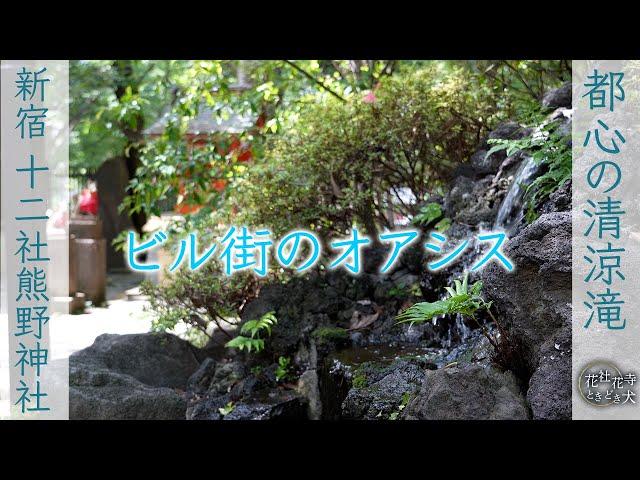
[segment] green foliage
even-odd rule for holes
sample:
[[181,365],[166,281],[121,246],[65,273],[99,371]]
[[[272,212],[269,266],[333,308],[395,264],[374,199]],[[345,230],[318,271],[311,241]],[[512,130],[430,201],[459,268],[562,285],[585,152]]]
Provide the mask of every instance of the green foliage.
[[445,232],[451,227],[452,223],[451,219],[447,217],[446,217],[437,222],[434,226],[435,230],[441,233]]
[[400,403],[397,408],[397,410],[391,413],[389,417],[389,420],[397,420],[399,416],[406,407],[408,404],[411,398],[411,396],[410,392],[404,392]]
[[347,340],[349,337],[348,331],[346,329],[337,327],[319,327],[312,332],[312,337],[321,343],[325,342],[340,341]]
[[224,345],[229,348],[233,348],[237,349],[241,351],[245,350],[249,353],[253,352],[258,353],[264,349],[264,339],[258,338],[253,338],[242,336],[237,336]]
[[290,374],[290,365],[291,361],[289,357],[280,356],[278,360],[278,366],[275,373],[276,381],[279,382],[285,380]]
[[259,285],[255,275],[243,274],[228,276],[224,275],[218,262],[207,262],[198,270],[179,269],[158,285],[145,281],[141,286],[142,293],[149,297],[149,309],[155,313],[152,325],[152,331],[172,331],[178,323],[182,322],[198,330],[204,335],[209,336],[213,325],[223,329],[234,325],[243,305],[257,294]]
[[271,311],[264,314],[260,319],[254,320],[250,320],[243,324],[241,328],[241,334],[250,334],[251,338],[257,337],[260,333],[264,331],[270,336],[271,334],[271,330],[273,325],[277,324],[277,319],[275,316],[275,312]]
[[330,97],[303,110],[286,127],[286,134],[272,139],[265,150],[265,157],[257,161],[242,179],[236,183],[233,201],[244,223],[252,225],[269,225],[277,235],[297,226],[328,234],[343,232],[355,223],[364,226],[370,235],[382,227],[392,227],[389,220],[389,209],[411,216],[416,215],[416,205],[406,203],[400,194],[401,189],[407,189],[421,202],[437,185],[442,184],[456,165],[467,160],[481,136],[487,132],[495,113],[492,103],[484,91],[471,88],[470,82],[460,69],[444,69],[436,62],[422,69],[401,76],[383,78],[374,92],[375,100],[367,103],[361,96],[353,96],[345,103]]
[[[263,350],[265,345],[264,338],[259,337],[265,334],[270,337],[272,328],[278,322],[273,311],[265,313],[260,319],[246,321],[241,327],[240,334],[225,344],[230,348],[235,348],[241,351],[246,350],[250,353],[253,351],[257,353]],[[246,336],[248,333],[249,337]]]
[[235,406],[234,402],[230,401],[224,407],[220,407],[218,410],[219,412],[222,416],[226,416],[233,412],[235,410]]
[[455,280],[454,287],[445,287],[450,297],[433,302],[421,302],[414,305],[405,310],[397,317],[398,323],[408,323],[412,324],[425,322],[442,315],[451,315],[460,314],[464,316],[474,317],[479,310],[490,308],[490,302],[485,302],[480,295],[482,288],[482,282],[478,281],[469,287],[468,282],[468,274],[465,273],[463,280]]
[[[177,199],[186,207],[205,205],[202,209],[185,214],[187,223],[197,226],[214,215],[225,206],[225,194],[214,187],[214,181],[225,181],[229,192],[234,178],[243,174],[247,167],[234,153],[225,148],[230,141],[228,133],[212,134],[207,142],[200,142],[198,148],[191,149],[185,140],[185,131],[191,120],[205,112],[210,114],[213,120],[227,120],[232,115],[251,120],[235,135],[244,145],[250,145],[254,157],[261,157],[264,143],[269,136],[279,132],[305,105],[329,96],[342,102],[359,90],[372,87],[372,83],[393,72],[395,61],[350,61],[358,65],[358,71],[348,71],[349,61],[290,61],[286,60],[256,61],[212,60],[159,63],[157,69],[165,71],[166,75],[158,85],[158,92],[164,92],[164,98],[154,101],[155,109],[142,108],[141,117],[158,117],[158,105],[166,125],[164,131],[153,138],[139,139],[142,152],[141,164],[131,182],[133,194],[123,207],[129,212],[145,211],[156,215]],[[142,68],[138,61],[132,61],[133,68]],[[136,85],[146,85],[139,78]]]
[[412,284],[414,285],[400,286],[395,285],[389,289],[386,295],[389,298],[405,298],[410,296],[414,296],[418,297],[422,295],[422,293],[418,284]]
[[425,205],[421,208],[419,212],[413,219],[413,223],[419,225],[426,226],[437,220],[441,218],[443,214],[442,208],[440,204],[434,202],[430,202]]
[[488,151],[487,155],[499,150],[506,150],[507,156],[521,150],[529,152],[534,160],[541,165],[543,173],[534,180],[527,188],[525,195],[526,203],[525,208],[527,212],[526,218],[528,222],[534,221],[537,216],[536,210],[549,196],[572,177],[572,153],[570,145],[570,134],[564,136],[559,130],[559,121],[554,121],[546,123],[544,121],[538,124],[532,135],[516,140],[509,140],[497,139],[488,141],[494,146]]
[[70,176],[94,173],[105,160],[118,156],[125,156],[127,146],[132,144],[143,145],[142,131],[157,119],[170,104],[177,89],[181,90],[190,81],[191,73],[196,67],[196,62],[161,60],[70,60],[69,88],[70,92],[69,118],[70,122]]
[[[534,180],[527,190],[527,199],[530,212],[546,200],[550,194],[554,192],[567,181],[571,179],[572,175],[572,153],[567,136],[564,136],[558,133],[556,128],[553,125],[549,127],[547,140],[540,149],[534,152],[533,156],[534,160],[546,166],[545,172]],[[534,220],[529,213],[527,220],[530,221]]]
[[417,215],[413,218],[412,223],[424,227],[428,227],[433,224],[433,228],[437,231],[443,233],[447,231],[451,226],[451,219],[447,217],[442,218],[443,216],[443,211],[441,205],[431,201],[422,207]]
[[502,60],[477,60],[456,62],[468,71],[478,85],[491,91],[496,101],[497,108],[508,118],[517,118],[522,121],[534,110],[538,109],[544,94],[549,90],[558,87],[564,83],[571,80],[571,60]]
[[[241,207],[246,217],[262,224],[274,224],[278,234],[292,226],[307,226],[315,230],[343,231],[355,221],[363,225],[371,219],[384,227],[389,207],[415,215],[415,207],[398,201],[399,188],[409,188],[420,203],[456,162],[464,160],[490,124],[523,109],[528,98],[537,104],[544,90],[570,78],[570,62],[549,60],[423,61],[371,60],[263,60],[255,61],[209,60],[178,61],[110,60],[70,62],[70,174],[81,175],[94,172],[108,158],[134,155],[131,192],[124,206],[127,212],[155,214],[170,208],[180,197],[188,204],[205,205],[198,212],[185,214],[186,228],[193,230],[228,217],[233,208]],[[237,134],[242,141],[250,143],[259,164],[249,168],[239,163],[233,154],[222,154],[215,146],[226,141],[215,134],[201,149],[188,149],[184,138],[185,126],[205,108],[218,120],[228,119],[231,114],[262,119],[262,123]],[[153,139],[143,132],[161,117],[168,123],[164,132]],[[228,183],[223,193],[211,185],[221,179]]]
[[358,389],[366,387],[367,383],[366,376],[363,374],[359,374],[353,377],[352,385],[354,388],[358,388]]
[[[442,315],[460,315],[472,319],[480,328],[482,333],[492,346],[494,351],[492,358],[495,363],[506,370],[512,370],[519,378],[526,378],[528,370],[526,362],[523,357],[520,343],[512,337],[501,325],[491,312],[491,302],[486,302],[481,295],[482,287],[482,282],[476,282],[472,285],[468,286],[468,275],[466,271],[463,280],[454,280],[454,287],[445,287],[449,296],[442,300],[434,302],[426,302],[418,303],[408,308],[397,317],[399,323],[420,323],[432,320]],[[480,322],[478,315],[482,312],[486,312],[494,322],[498,331],[497,335],[490,333],[486,326]]]

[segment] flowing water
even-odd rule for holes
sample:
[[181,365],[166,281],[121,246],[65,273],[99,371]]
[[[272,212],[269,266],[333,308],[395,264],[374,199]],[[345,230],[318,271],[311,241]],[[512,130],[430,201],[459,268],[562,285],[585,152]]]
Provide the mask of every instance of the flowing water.
[[[351,384],[348,378],[352,369],[365,362],[373,362],[387,364],[405,356],[419,356],[432,362],[440,368],[468,349],[470,344],[474,343],[480,335],[478,331],[474,331],[466,324],[462,315],[457,314],[449,323],[446,331],[441,339],[440,348],[429,348],[418,345],[383,345],[360,347],[352,347],[334,354],[328,359],[325,367],[321,373],[322,377],[321,382],[329,393],[323,401],[324,408],[328,409],[326,418],[339,417],[340,404],[346,396]],[[522,159],[510,188],[501,204],[494,223],[494,229],[502,229],[510,236],[524,217],[524,198],[527,188],[539,173],[539,165],[528,155]],[[471,246],[475,252],[464,259],[464,270],[469,270],[482,252],[482,247],[478,241]],[[433,319],[434,325],[445,320],[445,315]],[[446,298],[447,294],[443,293],[440,299]],[[451,281],[458,276],[452,274]]]
[[532,157],[525,157],[522,161],[516,174],[513,182],[499,209],[494,225],[494,229],[499,229],[503,230],[510,235],[524,217],[524,197],[527,188],[537,176],[539,170],[539,166]]

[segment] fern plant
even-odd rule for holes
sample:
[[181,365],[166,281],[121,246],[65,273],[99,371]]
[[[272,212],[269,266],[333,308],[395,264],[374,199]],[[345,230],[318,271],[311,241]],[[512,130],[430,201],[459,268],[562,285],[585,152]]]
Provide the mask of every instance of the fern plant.
[[250,320],[244,323],[241,328],[240,334],[225,344],[230,348],[235,348],[241,351],[246,349],[249,353],[253,351],[257,353],[263,350],[265,345],[264,335],[270,336],[272,331],[272,327],[277,324],[277,319],[275,316],[275,312],[271,311],[266,313],[259,319]]
[[410,307],[397,316],[398,323],[406,323],[415,324],[430,321],[442,315],[454,315],[459,314],[465,317],[473,319],[480,328],[482,332],[496,351],[500,350],[500,339],[496,336],[491,334],[484,324],[479,321],[477,314],[482,311],[486,311],[495,323],[502,338],[506,338],[506,334],[490,310],[492,302],[487,302],[481,297],[482,282],[478,281],[469,287],[468,280],[468,272],[465,272],[462,281],[455,279],[453,287],[445,287],[449,297],[433,302],[420,302]]
[[218,410],[219,412],[222,416],[226,416],[233,412],[235,410],[235,406],[234,402],[230,401],[224,407],[220,407]]

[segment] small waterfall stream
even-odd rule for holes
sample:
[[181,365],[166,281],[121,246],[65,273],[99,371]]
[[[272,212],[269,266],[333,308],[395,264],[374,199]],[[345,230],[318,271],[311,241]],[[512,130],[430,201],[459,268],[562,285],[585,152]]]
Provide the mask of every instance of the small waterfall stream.
[[[527,188],[539,174],[540,166],[531,156],[525,156],[518,167],[511,185],[500,206],[494,222],[493,229],[498,230],[504,230],[508,236],[512,236],[524,217],[525,213],[524,199]],[[449,325],[447,334],[443,339],[443,347],[452,348],[455,342],[464,342],[471,337],[472,330],[464,321],[461,315],[457,315]],[[463,271],[469,271],[472,265],[476,263],[482,253],[483,248],[480,242],[475,241],[471,244],[474,252],[463,260]],[[449,284],[460,277],[460,273],[452,273],[449,278]],[[444,315],[438,319],[440,321],[446,317]],[[443,294],[441,299],[446,298],[447,294]]]
[[515,176],[514,181],[501,204],[494,225],[495,229],[504,229],[508,234],[512,233],[514,228],[518,225],[524,216],[524,196],[527,188],[538,174],[539,166],[532,157],[528,156],[523,159]]
[[[457,358],[475,345],[481,336],[479,331],[466,323],[462,315],[458,314],[454,316],[441,315],[432,319],[432,325],[439,328],[439,345],[427,347],[423,345],[405,345],[394,343],[366,346],[362,347],[354,346],[336,353],[327,359],[322,370],[322,391],[328,392],[323,400],[325,418],[340,418],[341,405],[352,385],[353,370],[364,362],[380,362],[386,364],[405,355],[421,356],[441,367]],[[483,230],[492,228],[503,230],[511,237],[525,215],[524,200],[526,190],[540,172],[540,167],[531,156],[523,156],[514,175],[513,181],[501,203],[494,221],[482,222],[474,227]],[[480,242],[473,240],[469,246],[469,252],[461,260],[462,273],[471,269],[472,265],[476,263],[485,249]],[[461,271],[453,268],[447,276],[447,284],[451,285],[453,281],[460,278]],[[439,296],[439,301],[447,298],[449,294],[442,292]]]

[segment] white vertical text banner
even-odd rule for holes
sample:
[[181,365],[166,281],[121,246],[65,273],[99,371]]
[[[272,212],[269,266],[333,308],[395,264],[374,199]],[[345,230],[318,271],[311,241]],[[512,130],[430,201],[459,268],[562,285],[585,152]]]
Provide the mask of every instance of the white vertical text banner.
[[0,418],[23,419],[68,419],[68,359],[59,345],[64,341],[55,335],[56,324],[67,312],[69,251],[68,246],[68,187],[69,85],[67,61],[10,60],[1,62],[1,135],[2,219],[0,350]]
[[573,297],[573,419],[640,419],[637,376],[640,370],[640,296],[636,290],[640,282],[640,168],[638,162],[640,139],[640,61],[573,61],[573,277],[572,281]]

